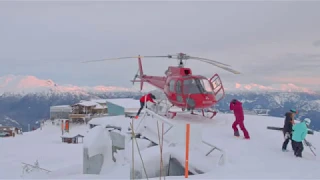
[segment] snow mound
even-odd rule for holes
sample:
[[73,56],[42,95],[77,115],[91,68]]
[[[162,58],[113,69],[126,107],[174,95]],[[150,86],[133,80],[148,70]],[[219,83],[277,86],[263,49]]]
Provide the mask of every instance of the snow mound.
[[[250,140],[234,137],[231,126],[234,120],[233,114],[218,114],[213,121],[218,123],[208,124],[202,127],[202,139],[205,141],[215,145],[224,150],[226,154],[226,164],[219,166],[212,160],[218,156],[214,151],[207,156],[202,156],[210,151],[210,147],[203,146],[200,153],[202,153],[201,157],[190,148],[189,168],[201,170],[205,172],[204,174],[189,176],[189,178],[202,179],[259,179],[263,178],[270,179],[305,179],[309,178],[320,179],[320,161],[318,157],[313,155],[309,148],[305,146],[302,156],[304,158],[296,158],[293,154],[290,143],[288,147],[289,152],[282,152],[281,147],[284,139],[282,132],[274,130],[268,130],[267,126],[283,127],[283,118],[278,118],[263,116],[245,115],[245,125],[251,136]],[[32,164],[38,159],[40,167],[51,171],[44,179],[52,178],[63,179],[129,179],[130,175],[130,163],[131,157],[126,154],[120,150],[117,154],[116,158],[127,156],[118,165],[113,167],[99,175],[86,175],[82,174],[81,169],[83,153],[83,146],[101,150],[102,146],[96,147],[96,143],[101,142],[100,138],[108,133],[103,126],[97,126],[90,130],[88,134],[83,133],[88,130],[88,126],[84,125],[74,125],[70,124],[70,131],[79,133],[85,135],[84,144],[67,144],[61,142],[61,130],[59,126],[48,123],[42,129],[7,138],[0,138],[1,151],[0,156],[0,178],[5,179],[20,179],[22,170],[21,166],[21,162]],[[156,168],[159,172],[160,151],[159,146],[149,147],[150,144],[145,140],[137,140],[141,149],[141,155],[149,172]],[[183,165],[184,163],[185,147],[169,147],[163,146],[163,157],[165,161],[169,153],[173,156]],[[307,139],[316,147],[315,153],[320,155],[319,146],[320,148],[319,133],[315,131],[314,135],[307,135]],[[123,119],[115,121],[115,125],[120,125],[127,130],[130,120]],[[135,162],[138,168],[141,163],[140,157],[137,151],[135,151]],[[181,179],[185,177],[166,177],[166,179]],[[91,150],[90,155],[97,153],[97,150]],[[30,174],[27,178],[31,179],[37,177]],[[113,125],[112,120],[108,124]],[[155,175],[156,170],[152,171]]]
[[[88,153],[89,157],[91,157],[102,152],[105,148],[107,146],[111,144],[111,140],[108,133],[104,127],[100,126],[96,126],[90,130],[84,138],[84,148],[88,148]],[[101,143],[101,139],[108,140],[110,140],[103,143]]]

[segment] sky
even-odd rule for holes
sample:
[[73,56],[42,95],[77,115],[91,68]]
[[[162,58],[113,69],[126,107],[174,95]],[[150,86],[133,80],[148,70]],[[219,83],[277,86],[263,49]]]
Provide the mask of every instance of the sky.
[[[190,55],[212,59],[231,65],[242,74],[238,75],[232,74],[216,67],[199,62],[191,61],[187,62],[187,66],[192,68],[194,74],[201,74],[209,77],[218,72],[224,82],[233,83],[254,83],[267,86],[280,83],[290,83],[316,90],[320,90],[320,19],[320,2],[312,1],[262,1],[258,2],[250,1],[210,1],[204,2],[180,1],[173,2],[163,1],[154,2],[138,1],[117,2],[107,1],[101,2],[71,1],[66,2],[60,1],[53,2],[30,1],[10,2],[0,2],[0,63],[0,77],[8,74],[27,75],[32,75],[42,79],[50,79],[60,84],[70,84],[88,86],[102,85],[131,86],[130,80],[134,77],[138,67],[137,59],[133,59],[83,64],[82,61],[117,57],[143,55],[166,55],[182,52]],[[169,65],[176,66],[178,61],[170,59],[143,59],[143,67],[146,74],[162,76]]]

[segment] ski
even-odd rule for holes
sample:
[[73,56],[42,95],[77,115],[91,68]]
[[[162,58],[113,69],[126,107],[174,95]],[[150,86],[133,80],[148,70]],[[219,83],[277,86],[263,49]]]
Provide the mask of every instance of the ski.
[[[310,146],[308,146],[310,150],[313,154],[315,156],[316,156],[315,151],[314,153],[313,148],[315,150],[317,149],[313,146],[312,145],[310,142]],[[307,142],[308,141],[304,140],[305,144],[307,144]]]
[[314,155],[315,156],[317,155],[315,153],[312,149],[310,145],[309,147],[311,151]]
[[[267,129],[272,130],[276,130],[281,131],[284,129],[280,127],[267,126]],[[312,135],[315,133],[311,130],[308,130],[308,134]]]

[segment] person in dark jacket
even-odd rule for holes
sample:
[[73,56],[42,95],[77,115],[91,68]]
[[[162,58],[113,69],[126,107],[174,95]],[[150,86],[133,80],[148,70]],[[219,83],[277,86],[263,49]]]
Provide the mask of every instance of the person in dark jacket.
[[[297,112],[295,109],[291,109],[290,112],[285,113],[285,117],[283,129],[283,133],[285,141],[283,142],[282,147],[282,151],[287,151],[287,146],[290,140],[291,140],[291,143],[292,144],[292,139],[291,139],[292,135],[292,127],[294,123],[294,117]],[[293,149],[293,145],[292,145],[292,149]]]
[[150,102],[155,103],[153,104],[157,103],[152,100],[157,98],[151,93],[150,93],[146,95],[145,95],[140,98],[140,109],[139,109],[137,114],[135,118],[137,119],[138,118],[140,113],[141,113],[141,111],[144,107],[145,103],[149,101]]
[[239,125],[241,130],[243,131],[245,139],[250,139],[250,138],[249,134],[244,125],[244,114],[241,102],[235,99],[233,99],[230,103],[230,110],[234,112],[235,118],[235,120],[233,124],[232,123],[232,127],[234,131],[234,136],[238,137],[240,136],[239,131],[237,127],[237,125]]

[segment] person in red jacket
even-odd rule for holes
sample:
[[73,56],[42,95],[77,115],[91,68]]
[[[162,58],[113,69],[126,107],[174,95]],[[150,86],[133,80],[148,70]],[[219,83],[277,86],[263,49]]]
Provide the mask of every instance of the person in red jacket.
[[234,131],[234,136],[238,137],[240,136],[239,131],[237,127],[237,125],[239,125],[241,130],[243,131],[245,139],[250,139],[250,138],[249,134],[244,125],[244,114],[241,102],[235,99],[233,99],[230,103],[230,110],[234,112],[235,118],[235,120],[233,124],[232,123],[232,127]]
[[140,109],[139,109],[137,114],[135,118],[137,119],[138,118],[141,111],[144,107],[145,103],[149,101],[150,102],[155,103],[153,104],[157,103],[152,100],[157,98],[151,93],[150,93],[146,95],[145,95],[140,98]]

